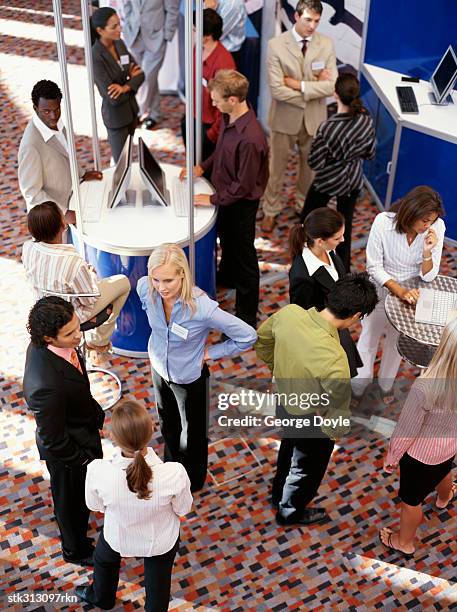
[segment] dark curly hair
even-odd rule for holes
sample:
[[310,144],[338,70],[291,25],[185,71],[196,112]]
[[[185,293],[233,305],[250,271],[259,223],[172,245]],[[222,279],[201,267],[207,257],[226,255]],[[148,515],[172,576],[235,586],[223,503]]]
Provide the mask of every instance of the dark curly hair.
[[352,317],[359,312],[364,316],[370,314],[374,309],[378,301],[376,288],[366,272],[362,273],[354,273],[348,274],[338,280],[327,295],[326,306],[335,317],[342,320]]
[[70,322],[74,314],[74,308],[71,303],[57,296],[48,296],[40,299],[33,306],[29,314],[27,326],[27,330],[30,335],[32,344],[38,348],[48,346],[43,336],[48,336],[52,338],[56,338],[61,328]]
[[39,100],[41,98],[48,100],[62,100],[62,93],[60,89],[57,84],[52,81],[48,80],[42,80],[37,82],[34,86],[32,90],[31,96],[32,102],[34,106],[38,106]]

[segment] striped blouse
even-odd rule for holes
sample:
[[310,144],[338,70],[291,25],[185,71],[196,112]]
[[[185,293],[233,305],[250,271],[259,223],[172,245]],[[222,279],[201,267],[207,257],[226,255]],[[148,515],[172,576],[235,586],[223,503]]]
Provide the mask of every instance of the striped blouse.
[[399,420],[392,435],[385,463],[387,465],[397,466],[399,461],[406,452],[411,457],[425,464],[436,465],[448,460],[457,454],[457,411],[455,407],[430,406],[427,402],[425,390],[427,385],[433,385],[433,380],[419,378],[413,384],[401,412]]
[[[32,285],[36,300],[47,294],[44,290],[65,293],[99,293],[96,275],[71,244],[52,244],[29,240],[24,243],[22,253],[22,260],[28,280]],[[71,301],[81,322],[87,321],[92,314],[94,305],[99,297],[87,297],[85,298],[72,298]]]
[[316,190],[333,196],[344,195],[361,188],[363,180],[362,171],[362,160],[374,158],[375,152],[375,135],[372,120],[369,114],[359,114],[353,117],[348,113],[338,113],[322,123],[319,127],[312,143],[308,159],[309,166],[316,172],[313,185]]

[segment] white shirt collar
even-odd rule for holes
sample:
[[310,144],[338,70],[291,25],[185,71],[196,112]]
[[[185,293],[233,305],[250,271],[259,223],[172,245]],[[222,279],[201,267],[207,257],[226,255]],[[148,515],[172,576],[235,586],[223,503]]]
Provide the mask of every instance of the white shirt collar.
[[[295,25],[294,25],[291,31],[292,34],[295,40],[298,44],[302,45],[303,37],[297,33]],[[308,36],[310,37],[305,37],[308,42],[308,44],[311,42],[312,38],[312,36]]]
[[[156,465],[162,463],[162,461],[151,447],[148,447],[147,453],[145,457],[146,462],[151,466]],[[117,449],[115,455],[113,459],[113,463],[118,464],[122,466],[127,467],[134,458],[130,458],[122,456],[120,449]]]
[[60,135],[65,138],[63,131],[64,125],[62,119],[60,118],[57,125],[58,130],[53,130],[48,127],[39,117],[35,112],[33,116],[33,122],[35,126],[39,131],[43,138],[46,143],[54,136]]
[[307,269],[310,276],[314,274],[320,267],[324,266],[327,270],[335,267],[332,259],[330,256],[331,251],[327,251],[328,257],[329,255],[330,264],[326,264],[317,257],[306,245],[303,249],[302,256]]

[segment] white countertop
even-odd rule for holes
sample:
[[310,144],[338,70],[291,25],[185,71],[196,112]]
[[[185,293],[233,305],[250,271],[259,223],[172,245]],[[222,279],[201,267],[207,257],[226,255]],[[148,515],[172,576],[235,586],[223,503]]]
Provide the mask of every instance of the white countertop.
[[[428,94],[432,89],[430,83],[422,80],[418,83],[410,83],[401,81],[401,76],[410,76],[368,64],[363,64],[362,72],[379,97],[395,119],[400,122],[403,127],[407,127],[448,141],[457,143],[457,92],[452,89],[451,94],[455,103],[444,106],[431,105]],[[414,90],[419,110],[418,114],[401,114],[395,86],[411,86]]]
[[[189,217],[177,217],[174,211],[173,205],[167,207],[158,205],[142,207],[142,191],[146,189],[140,175],[138,163],[133,163],[129,189],[135,189],[137,193],[135,205],[108,209],[107,205],[108,189],[107,191],[98,222],[83,221],[83,237],[86,244],[110,253],[122,255],[149,256],[153,248],[163,243],[170,242],[184,246],[188,244],[189,236]],[[207,233],[215,223],[217,214],[216,206],[194,208],[194,233],[196,241]],[[214,193],[213,187],[204,179],[200,178],[194,181],[194,193]],[[160,164],[165,174],[167,183],[180,173],[181,168],[168,164]],[[84,182],[80,184],[81,203],[82,209],[87,204],[86,191],[89,183]],[[115,169],[111,168],[104,171],[104,179],[110,179]],[[74,209],[74,203],[70,202],[70,207]]]

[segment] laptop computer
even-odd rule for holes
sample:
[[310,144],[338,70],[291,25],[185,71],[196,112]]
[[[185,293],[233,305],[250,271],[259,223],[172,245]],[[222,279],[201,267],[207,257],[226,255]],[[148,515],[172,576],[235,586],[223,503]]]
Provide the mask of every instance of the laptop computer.
[[421,287],[418,301],[416,305],[415,318],[415,322],[425,323],[442,326],[446,325],[450,311],[457,309],[457,294],[430,289],[422,289]]

